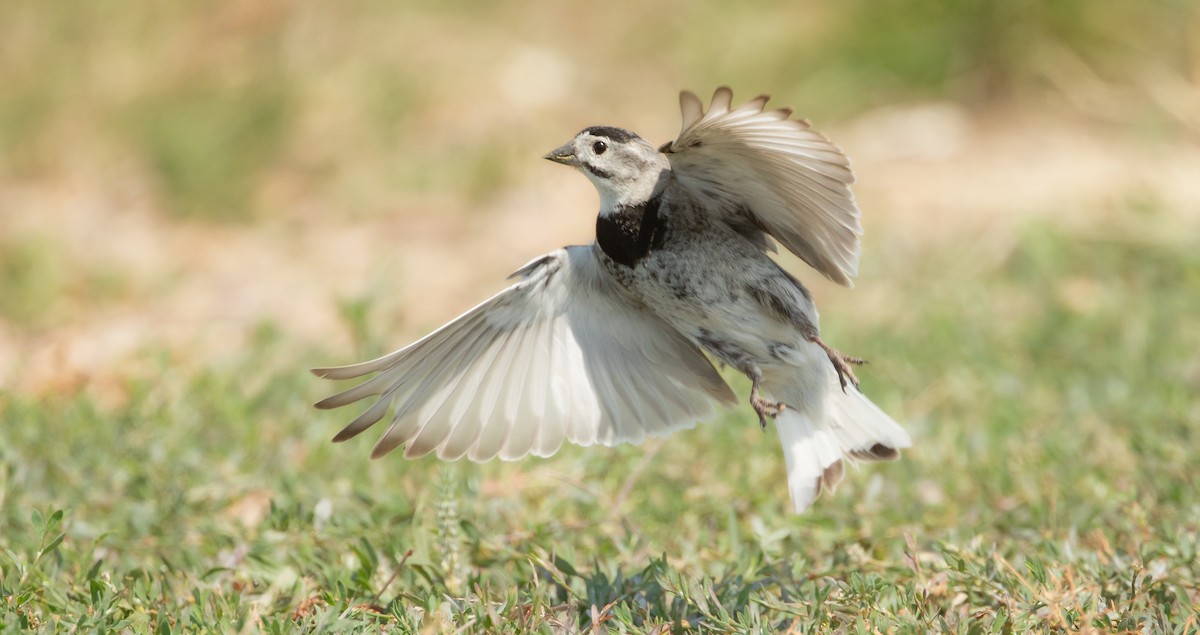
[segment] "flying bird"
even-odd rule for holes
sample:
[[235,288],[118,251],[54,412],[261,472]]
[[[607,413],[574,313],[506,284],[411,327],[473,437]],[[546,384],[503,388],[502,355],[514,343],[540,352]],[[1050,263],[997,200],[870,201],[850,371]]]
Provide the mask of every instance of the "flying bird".
[[600,204],[594,244],[564,247],[530,261],[513,274],[514,284],[413,344],[370,362],[313,370],[318,377],[340,380],[375,375],[363,383],[316,403],[318,409],[336,408],[371,397],[375,401],[333,439],[350,440],[391,413],[390,424],[371,453],[378,458],[403,445],[407,459],[435,452],[441,459],[482,461],[553,455],[565,441],[581,445],[633,443],[689,427],[738,401],[711,360],[745,373],[751,383],[749,402],[764,429],[771,419],[782,444],[790,496],[798,513],[842,480],[846,462],[896,459],[911,442],[907,433],[860,391],[852,366],[863,360],[840,353],[822,340],[811,292],[769,256],[778,242],[831,281],[849,287],[857,272],[861,236],[860,213],[850,189],[854,177],[843,151],[786,109],[766,110],[766,95],[733,109],[731,89],[718,87],[707,110],[693,92],[681,92],[682,130],[676,139],[656,148],[634,132],[610,126],[587,127],[544,158],[579,169],[597,188]]

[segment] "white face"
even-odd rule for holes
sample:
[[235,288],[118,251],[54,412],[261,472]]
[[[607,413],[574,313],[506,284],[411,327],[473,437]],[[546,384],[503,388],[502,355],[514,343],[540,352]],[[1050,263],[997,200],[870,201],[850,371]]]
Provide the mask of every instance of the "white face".
[[612,212],[621,207],[643,203],[651,197],[669,165],[666,158],[641,138],[624,130],[602,127],[592,127],[581,132],[571,141],[545,158],[579,168],[596,187],[601,199],[601,214]]

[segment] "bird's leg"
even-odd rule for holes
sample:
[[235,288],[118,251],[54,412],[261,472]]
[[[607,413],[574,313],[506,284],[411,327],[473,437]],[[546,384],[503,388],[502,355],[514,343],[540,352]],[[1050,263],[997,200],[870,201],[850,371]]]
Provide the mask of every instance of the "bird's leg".
[[782,402],[774,402],[761,397],[759,393],[759,386],[761,379],[761,373],[757,371],[751,373],[752,384],[752,388],[750,396],[750,402],[758,416],[760,421],[760,428],[765,430],[767,423],[766,419],[769,417],[773,419],[786,409],[786,405]]
[[862,365],[868,362],[863,359],[847,355],[827,345],[815,334],[810,334],[808,340],[823,348],[838,374],[839,382],[844,392],[849,380],[855,387],[859,388],[859,382],[850,365]]

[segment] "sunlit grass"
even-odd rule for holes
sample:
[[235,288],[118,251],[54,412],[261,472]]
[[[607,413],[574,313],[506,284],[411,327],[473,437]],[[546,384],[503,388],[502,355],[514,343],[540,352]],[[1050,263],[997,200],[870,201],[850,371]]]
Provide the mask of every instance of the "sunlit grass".
[[[1194,453],[1200,430],[1196,350],[1200,350],[1200,272],[1194,251],[1181,241],[1112,227],[1081,232],[1034,225],[999,263],[955,270],[955,250],[925,255],[903,274],[862,281],[866,285],[898,285],[908,299],[902,316],[878,326],[841,328],[830,336],[874,360],[864,376],[868,389],[914,431],[915,445],[900,462],[855,469],[836,496],[822,498],[807,516],[790,515],[778,445],[744,407],[664,442],[612,450],[569,448],[553,459],[482,465],[366,458],[370,442],[327,443],[343,419],[309,409],[310,400],[328,390],[302,371],[337,354],[298,347],[267,328],[241,362],[186,375],[174,373],[170,358],[150,359],[159,371],[128,381],[125,405],[103,409],[84,393],[37,399],[11,394],[0,397],[5,442],[0,451],[0,588],[5,623],[20,628],[160,628],[348,630],[374,624],[410,631],[464,627],[489,633],[589,629],[594,619],[617,632],[777,629],[922,632],[940,628],[963,632],[1142,630],[1183,633],[1196,629],[1200,496]],[[369,340],[362,307],[346,308]]]
[[[564,632],[609,629],[616,632],[1073,632],[1090,630],[1184,633],[1200,631],[1200,472],[1195,465],[1200,432],[1200,266],[1195,229],[1148,198],[1088,228],[1033,224],[1007,249],[965,235],[930,252],[870,244],[860,290],[887,289],[886,315],[855,315],[853,291],[822,304],[825,338],[873,363],[860,373],[871,396],[912,430],[916,445],[898,463],[864,466],[804,516],[791,515],[777,441],[744,406],[667,441],[612,449],[566,448],[553,459],[482,465],[367,458],[371,440],[328,443],[348,415],[313,411],[309,404],[332,389],[304,372],[311,366],[358,360],[401,344],[372,294],[342,298],[340,310],[354,350],[301,341],[266,323],[234,361],[198,363],[149,335],[140,358],[104,372],[103,387],[81,377],[40,384],[39,394],[0,390],[0,624],[21,631],[212,631]],[[298,207],[354,218],[452,196],[463,210],[509,195],[528,162],[583,123],[676,122],[660,96],[732,82],[739,93],[766,91],[824,125],[881,105],[945,98],[972,110],[1068,103],[1078,114],[1167,137],[1190,133],[1161,99],[1194,77],[1196,6],[1185,2],[887,2],[645,5],[638,16],[563,3],[530,9],[519,3],[210,3],[115,0],[101,4],[0,3],[0,194],[8,201],[58,205],[62,197],[22,197],[27,189],[76,193],[81,184],[113,185],[104,205],[142,204],[171,227],[294,217]],[[0,335],[46,342],[52,366],[56,322],[103,313],[126,300],[128,271],[71,252],[53,231],[23,229],[0,236]],[[527,48],[552,60],[544,77],[514,63]],[[103,213],[91,241],[122,230]]]

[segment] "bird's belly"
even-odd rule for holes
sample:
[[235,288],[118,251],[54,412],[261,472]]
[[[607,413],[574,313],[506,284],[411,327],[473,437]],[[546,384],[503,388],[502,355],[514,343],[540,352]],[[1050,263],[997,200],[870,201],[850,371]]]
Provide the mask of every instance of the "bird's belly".
[[829,378],[832,370],[824,350],[806,338],[794,324],[782,321],[753,297],[749,286],[767,276],[778,275],[774,266],[762,253],[747,255],[735,249],[724,248],[716,240],[703,242],[702,249],[687,245],[668,245],[666,249],[651,253],[634,267],[625,267],[606,259],[605,265],[622,286],[664,320],[717,360],[749,376],[761,374],[764,388],[793,407],[818,408],[823,394],[835,380]]
[[742,367],[734,358],[745,358],[758,365],[777,363],[792,364],[795,349],[807,344],[797,329],[768,314],[746,289],[747,273],[756,268],[750,258],[741,263],[709,252],[664,250],[654,253],[632,268],[613,264],[613,272],[623,285],[661,318],[727,364]]

